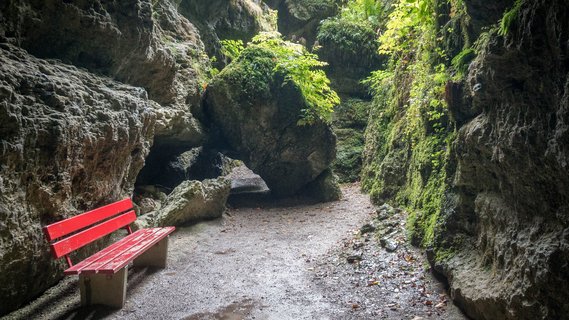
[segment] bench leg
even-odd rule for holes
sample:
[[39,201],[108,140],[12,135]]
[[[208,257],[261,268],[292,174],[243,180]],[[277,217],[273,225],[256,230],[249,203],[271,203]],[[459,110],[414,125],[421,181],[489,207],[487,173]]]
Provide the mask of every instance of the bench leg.
[[168,237],[166,237],[160,241],[150,248],[145,252],[135,259],[134,258],[133,265],[136,266],[150,266],[162,268],[166,267],[167,260],[168,244]]
[[85,306],[88,305],[101,304],[118,308],[123,308],[126,296],[127,273],[127,268],[123,268],[115,274],[79,274],[79,281],[81,297],[81,305]]

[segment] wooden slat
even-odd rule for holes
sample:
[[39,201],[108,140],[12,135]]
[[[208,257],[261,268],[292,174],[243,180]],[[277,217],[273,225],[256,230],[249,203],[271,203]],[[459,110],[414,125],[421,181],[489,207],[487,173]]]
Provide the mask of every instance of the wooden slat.
[[100,221],[108,218],[133,208],[133,205],[131,199],[127,198],[122,200],[78,215],[49,225],[43,228],[45,235],[49,242],[61,237],[82,229]]
[[129,241],[125,243],[121,242],[118,248],[104,258],[90,265],[82,270],[83,272],[94,273],[98,273],[103,267],[119,257],[132,248],[137,248],[143,245],[149,241],[152,241],[155,237],[155,233],[159,232],[163,228],[152,228],[148,229],[144,229],[139,232],[143,232],[143,237],[138,239],[134,241]]
[[124,251],[118,256],[107,264],[99,268],[98,271],[100,273],[110,273],[114,274],[147,250],[152,246],[161,240],[166,237],[176,229],[173,227],[166,227],[162,228],[153,228],[158,230],[152,234],[151,238],[147,236],[146,241],[141,242],[134,246],[130,247],[125,247],[125,251]]
[[148,236],[148,233],[152,230],[148,229],[141,229],[112,244],[104,249],[98,252],[77,264],[71,267],[63,272],[67,275],[76,274],[80,274],[86,269],[90,268],[94,263],[101,261],[105,261],[103,265],[107,263],[110,258],[108,257],[113,257],[116,252],[120,252],[121,247],[125,244],[135,245],[137,243],[143,240]]
[[136,213],[132,210],[128,212],[115,217],[93,227],[70,236],[51,245],[52,252],[56,258],[63,256],[81,247],[115,231],[127,225],[136,220]]

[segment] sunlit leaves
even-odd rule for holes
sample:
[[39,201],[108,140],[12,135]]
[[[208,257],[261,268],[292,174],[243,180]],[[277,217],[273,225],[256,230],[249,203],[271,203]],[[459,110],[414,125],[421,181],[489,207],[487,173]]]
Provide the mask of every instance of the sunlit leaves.
[[[249,55],[256,50],[262,50],[270,53],[273,57],[272,62],[274,66],[272,72],[277,74],[281,74],[285,76],[285,82],[291,81],[299,88],[306,102],[307,108],[302,110],[298,124],[303,125],[311,124],[318,120],[327,122],[331,121],[331,117],[335,106],[339,104],[340,100],[336,92],[330,88],[330,82],[322,68],[326,63],[318,60],[317,56],[307,51],[302,45],[296,44],[283,40],[278,33],[273,32],[271,33],[261,33],[252,39],[251,43],[244,49],[243,53]],[[250,66],[254,66],[253,61]]]

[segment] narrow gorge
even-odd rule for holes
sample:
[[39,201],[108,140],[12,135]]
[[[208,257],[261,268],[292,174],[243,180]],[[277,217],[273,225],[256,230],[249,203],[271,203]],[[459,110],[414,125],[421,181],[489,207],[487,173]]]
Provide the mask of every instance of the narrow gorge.
[[[238,268],[240,249],[260,261],[275,263],[274,271],[297,279],[282,282],[277,274],[265,275],[276,283],[265,302],[243,302],[246,312],[235,311],[236,319],[249,319],[253,308],[269,319],[373,319],[378,318],[569,319],[569,3],[565,0],[508,0],[493,2],[478,0],[43,0],[3,0],[0,4],[0,284],[0,318],[41,317],[29,309],[63,282],[64,261],[52,258],[41,227],[127,197],[133,199],[138,217],[134,228],[176,225],[173,273],[186,269],[184,259],[205,271],[209,265],[199,258],[229,255]],[[422,270],[439,278],[445,287],[439,298],[460,308],[437,313],[430,297],[418,307],[408,302],[374,311],[350,300],[346,310],[330,307],[347,292],[334,288],[336,275],[366,267],[359,252],[372,245],[386,264],[402,257],[404,265],[396,264],[409,283],[419,281],[421,252],[428,261]],[[274,255],[265,259],[254,250],[272,234],[285,249],[274,252],[268,241],[261,249]],[[201,309],[194,318],[154,310],[153,316],[167,318],[218,319]],[[291,303],[308,298],[305,310],[270,307],[280,299]],[[355,250],[337,272],[336,245]],[[94,243],[72,258],[81,260],[107,245],[108,239]],[[330,277],[303,282],[305,264],[308,272],[320,271]],[[384,295],[365,292],[368,305],[382,305]],[[236,247],[207,251],[219,237]],[[243,229],[239,211],[245,202],[244,217],[260,220]],[[136,310],[99,317],[137,318]],[[165,277],[149,272],[148,277],[167,287]],[[325,288],[321,297],[312,296],[313,285]],[[210,267],[228,278],[234,270]],[[300,285],[283,293],[277,285]],[[373,263],[367,273],[382,273]],[[231,299],[238,293],[220,288]],[[257,281],[243,282],[259,291]],[[419,269],[407,275],[407,264]],[[192,285],[188,277],[178,283]]]

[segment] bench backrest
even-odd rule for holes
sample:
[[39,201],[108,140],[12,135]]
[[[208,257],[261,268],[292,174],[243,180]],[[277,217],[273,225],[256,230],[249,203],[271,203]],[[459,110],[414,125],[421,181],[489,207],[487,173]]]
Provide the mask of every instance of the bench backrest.
[[131,223],[136,220],[136,216],[131,199],[128,198],[72,217],[49,225],[43,228],[44,234],[49,242],[56,241],[49,245],[55,258],[66,256],[68,263],[72,265],[67,255],[72,252],[92,242],[117,230],[126,227]]

